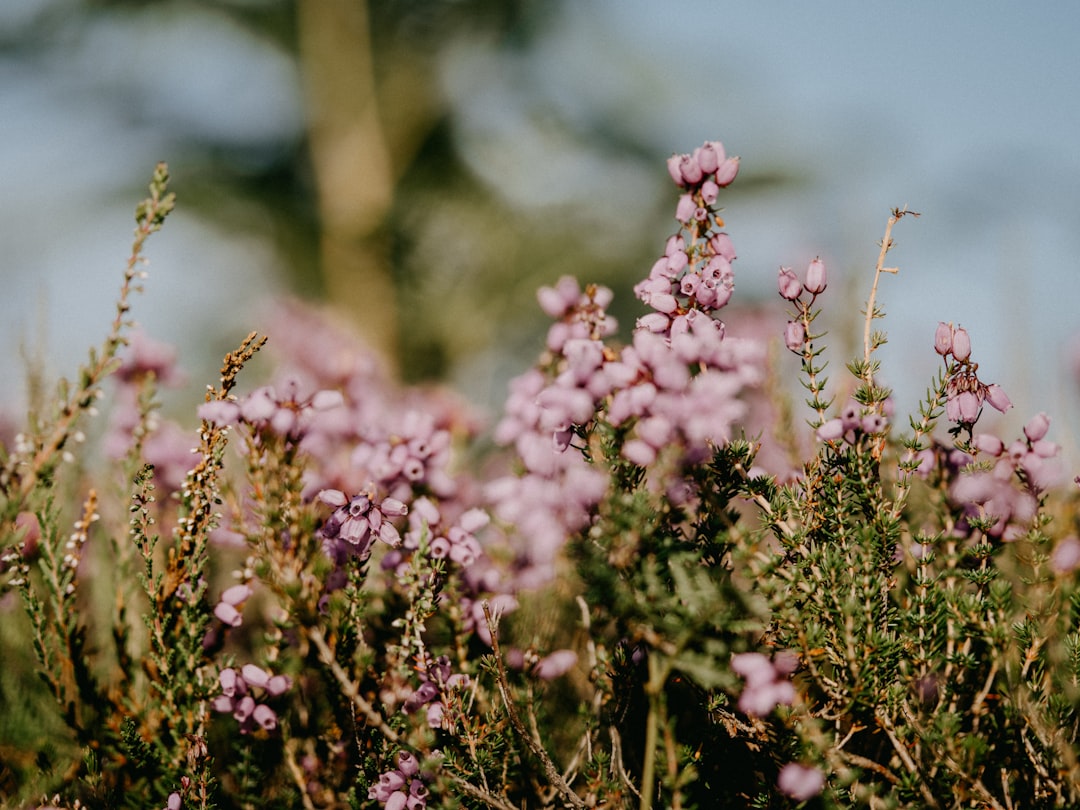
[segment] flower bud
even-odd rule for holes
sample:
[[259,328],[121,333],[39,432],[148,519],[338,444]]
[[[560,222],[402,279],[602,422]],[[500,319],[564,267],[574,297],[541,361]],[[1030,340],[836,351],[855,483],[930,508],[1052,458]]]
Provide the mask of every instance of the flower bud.
[[794,301],[801,295],[802,289],[802,285],[792,270],[786,267],[780,267],[778,275],[778,281],[779,293],[785,300]]
[[221,602],[235,607],[241,604],[249,598],[253,592],[251,588],[246,584],[241,583],[227,588],[222,594],[220,600]]
[[277,716],[274,710],[264,704],[258,704],[253,711],[252,718],[259,726],[268,731],[274,730],[277,726],[278,722]]
[[721,187],[725,187],[734,181],[737,175],[739,167],[739,157],[726,158],[721,164],[716,171],[714,178],[715,182]]
[[957,361],[964,362],[970,357],[971,348],[970,337],[964,328],[957,328],[954,333],[952,339],[952,354]]
[[1068,574],[1080,567],[1080,540],[1075,536],[1063,538],[1053,550],[1050,557],[1050,567],[1059,574]]
[[685,224],[691,221],[694,217],[697,210],[696,204],[693,198],[690,194],[682,194],[679,199],[676,208],[675,217],[678,222]]
[[817,430],[817,436],[819,440],[827,442],[838,440],[844,435],[845,429],[842,419],[834,418],[821,425]]
[[1003,413],[1012,407],[1012,403],[1007,395],[1000,385],[996,384],[991,384],[986,388],[985,395],[986,401],[999,412]]
[[686,184],[691,186],[700,183],[704,176],[702,170],[697,161],[692,155],[682,155],[680,158],[680,169],[682,177]]
[[944,357],[948,355],[952,352],[953,332],[952,326],[940,321],[935,331],[934,344],[934,348],[936,352]]
[[787,763],[780,771],[777,778],[777,786],[781,792],[797,801],[807,801],[817,795],[823,790],[825,783],[825,777],[822,771],[796,763]]
[[241,669],[241,675],[244,680],[249,686],[258,687],[265,687],[270,677],[266,671],[256,665],[250,664],[246,664]]
[[724,232],[713,234],[709,241],[709,245],[715,254],[722,257],[729,262],[736,260],[736,252],[732,241],[729,235]]
[[793,352],[800,353],[805,340],[806,335],[804,326],[801,322],[795,321],[789,321],[786,328],[784,338],[786,347]]
[[806,290],[815,295],[819,294],[824,291],[827,285],[827,276],[824,263],[819,258],[815,258],[809,265],[804,286]]
[[1004,446],[1001,439],[991,434],[982,433],[974,436],[971,443],[979,451],[995,457],[1000,456],[1004,451]]
[[1023,429],[1024,434],[1029,441],[1036,442],[1044,438],[1048,431],[1050,422],[1049,418],[1044,412],[1040,412],[1027,423]]
[[726,158],[726,152],[721,142],[717,141],[711,141],[705,143],[694,152],[698,163],[702,171],[706,174],[710,174],[714,173]]
[[673,154],[667,161],[667,167],[669,174],[675,183],[680,186],[685,186],[680,166],[682,155]]
[[410,752],[402,750],[398,752],[397,761],[398,769],[407,777],[415,776],[419,770],[419,764],[415,755]]
[[962,423],[974,423],[978,418],[981,408],[981,404],[975,393],[968,391],[961,391],[956,398],[959,417],[958,421]]

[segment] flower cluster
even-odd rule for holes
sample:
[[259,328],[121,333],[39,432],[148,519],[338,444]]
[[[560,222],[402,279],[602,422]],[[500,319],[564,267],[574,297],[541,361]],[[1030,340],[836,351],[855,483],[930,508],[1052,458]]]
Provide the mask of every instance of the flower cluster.
[[865,408],[855,401],[849,402],[839,416],[828,420],[818,427],[816,434],[821,441],[828,442],[842,441],[854,446],[862,435],[874,436],[883,433],[887,428],[892,409],[892,399],[887,399],[883,404],[883,413],[879,413],[875,410]]
[[[993,459],[989,470],[981,466],[967,469],[958,476],[950,490],[951,499],[963,509],[963,518],[958,528],[961,532],[969,528],[971,520],[985,526],[987,536],[1008,541],[1016,540],[1028,532],[1038,509],[1040,495],[1052,486],[1060,482],[1063,476],[1057,457],[1061,449],[1059,445],[1046,439],[1050,421],[1044,412],[1030,419],[1023,429],[1023,436],[1007,445],[991,434],[976,434],[970,443],[979,456]],[[1018,480],[1022,487],[1014,485]]]
[[241,611],[243,604],[254,594],[252,589],[247,583],[241,583],[227,588],[221,595],[219,602],[214,607],[214,616],[228,627],[239,627],[243,621]]
[[[807,332],[811,319],[811,308],[817,296],[827,288],[827,272],[824,262],[819,258],[815,258],[809,264],[802,281],[790,267],[782,266],[778,272],[778,291],[782,299],[796,304],[799,318],[789,320],[784,333],[784,343],[789,350],[798,354],[803,354],[808,332]],[[804,292],[809,293],[808,299],[803,298]]]
[[1012,407],[1011,401],[998,384],[985,384],[977,378],[978,364],[971,361],[971,340],[966,330],[941,322],[936,328],[934,342],[935,351],[948,361],[950,355],[953,361],[948,366],[946,417],[968,432],[980,417],[984,401],[1002,413]]
[[387,810],[421,810],[426,807],[429,792],[427,787],[421,778],[419,763],[415,755],[405,750],[398,752],[396,760],[397,767],[381,774],[377,783],[368,790],[368,798],[377,801]]
[[242,422],[252,427],[256,432],[265,430],[294,439],[301,439],[310,427],[316,413],[340,407],[344,401],[341,392],[330,390],[321,390],[306,396],[300,396],[300,384],[294,380],[287,380],[277,388],[269,385],[257,389],[247,396],[238,400],[214,400],[201,406],[198,413],[201,418],[219,425],[234,425]]
[[423,708],[428,725],[434,729],[442,728],[446,723],[446,699],[449,693],[468,688],[470,681],[469,676],[461,673],[452,673],[450,661],[447,656],[440,656],[420,671],[421,681],[420,686],[409,695],[402,704],[403,713],[412,714]]
[[791,705],[795,697],[795,689],[789,677],[798,666],[798,656],[792,653],[779,653],[772,659],[761,653],[739,653],[732,657],[731,670],[745,679],[745,685],[738,702],[739,709],[748,714],[759,716],[765,716],[774,710],[777,705]]
[[341,545],[342,541],[352,547],[352,552],[363,557],[369,554],[372,543],[377,539],[392,547],[398,546],[401,541],[400,533],[390,519],[405,515],[408,511],[407,505],[396,498],[386,497],[379,500],[373,488],[349,497],[339,490],[329,489],[318,492],[317,500],[337,508],[324,522],[319,531],[324,543]]
[[240,724],[241,733],[246,734],[258,729],[273,731],[278,726],[278,714],[268,703],[286,694],[292,685],[292,679],[285,675],[273,675],[253,664],[246,664],[238,671],[231,667],[222,670],[219,675],[221,694],[213,699],[212,708],[220,713],[231,714]]

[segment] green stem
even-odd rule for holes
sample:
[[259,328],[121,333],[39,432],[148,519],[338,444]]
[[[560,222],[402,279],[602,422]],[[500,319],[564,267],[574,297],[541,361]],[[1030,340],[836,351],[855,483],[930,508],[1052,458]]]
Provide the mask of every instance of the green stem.
[[661,665],[655,654],[650,654],[648,659],[649,679],[645,687],[649,700],[649,709],[646,721],[646,732],[642,778],[640,810],[651,810],[655,789],[655,762],[656,748],[658,744],[660,715],[663,708],[663,686],[669,669]]

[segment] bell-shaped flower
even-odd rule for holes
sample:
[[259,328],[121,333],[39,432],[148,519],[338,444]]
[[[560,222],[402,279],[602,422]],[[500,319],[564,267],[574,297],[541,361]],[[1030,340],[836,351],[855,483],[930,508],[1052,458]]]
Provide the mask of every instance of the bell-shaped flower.
[[803,287],[796,275],[789,267],[780,267],[778,274],[778,282],[779,294],[786,300],[793,301],[799,298],[802,292]]
[[827,285],[827,276],[824,262],[819,258],[815,258],[809,265],[807,271],[804,286],[806,290],[815,295],[819,294],[825,290]]

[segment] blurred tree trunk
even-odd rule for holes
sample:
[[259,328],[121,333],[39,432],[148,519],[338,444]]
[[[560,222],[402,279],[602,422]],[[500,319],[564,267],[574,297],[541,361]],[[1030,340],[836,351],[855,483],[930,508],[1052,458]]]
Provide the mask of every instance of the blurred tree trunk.
[[386,223],[393,201],[395,181],[393,164],[377,94],[373,44],[366,0],[299,0],[297,5],[300,57],[306,83],[311,160],[316,182],[321,231],[320,259],[328,300],[359,324],[364,335],[393,368],[398,366],[398,307],[388,248]]

